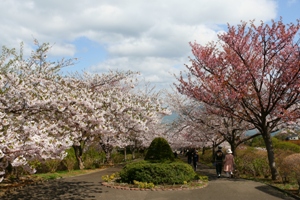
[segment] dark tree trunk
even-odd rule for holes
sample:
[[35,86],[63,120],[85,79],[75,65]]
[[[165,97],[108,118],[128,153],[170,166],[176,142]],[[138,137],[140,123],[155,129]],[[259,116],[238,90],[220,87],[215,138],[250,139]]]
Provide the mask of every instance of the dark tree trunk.
[[215,160],[215,154],[216,142],[214,141],[211,143],[213,144],[212,147],[212,162],[216,161]]
[[300,180],[298,176],[297,180],[298,186],[298,195],[300,195]]
[[112,153],[113,147],[110,145],[105,145],[105,144],[100,142],[100,146],[101,146],[105,154],[105,163],[110,164],[112,164],[111,155],[111,151]]
[[202,155],[206,154],[205,153],[205,149],[206,151],[205,146],[203,146],[202,149]]
[[78,168],[81,170],[85,168],[84,165],[82,158],[83,151],[81,146],[73,146],[75,145],[72,146],[75,152],[75,156],[78,164]]
[[135,152],[136,150],[135,147],[132,151],[132,160],[136,159],[135,158]]
[[268,158],[270,170],[271,172],[272,180],[276,180],[278,177],[278,173],[277,168],[275,162],[275,158],[274,151],[273,147],[272,140],[270,133],[271,132],[267,130],[263,132],[262,131],[262,135],[266,146]]
[[236,156],[236,152],[237,144],[236,146],[235,141],[230,141],[230,145],[232,153],[232,155]]
[[124,151],[124,159],[126,162],[127,158],[127,148],[125,146]]

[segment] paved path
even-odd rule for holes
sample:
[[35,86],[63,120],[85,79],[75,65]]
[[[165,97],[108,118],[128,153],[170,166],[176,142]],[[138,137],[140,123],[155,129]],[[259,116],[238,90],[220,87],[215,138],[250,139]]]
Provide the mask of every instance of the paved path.
[[101,176],[104,175],[111,174],[121,169],[119,168],[111,168],[88,174],[56,180],[33,186],[28,186],[18,190],[14,193],[5,196],[0,199],[7,200],[197,200],[201,199],[206,200],[218,200],[222,199],[239,200],[293,200],[297,199],[287,195],[269,186],[257,182],[240,179],[230,179],[223,177],[219,179],[215,178],[214,169],[210,169],[204,166],[200,166],[203,168],[198,171],[204,175],[208,175],[210,180],[207,187],[199,189],[176,191],[138,191],[122,190],[110,188],[101,185]]

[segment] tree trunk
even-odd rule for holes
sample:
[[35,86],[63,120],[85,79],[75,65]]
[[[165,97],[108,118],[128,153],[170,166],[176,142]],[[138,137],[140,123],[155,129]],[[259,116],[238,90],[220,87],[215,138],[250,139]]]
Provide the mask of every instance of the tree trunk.
[[212,162],[216,161],[215,160],[215,155],[216,151],[215,150],[216,146],[216,142],[214,141],[211,143],[213,144],[212,147]]
[[298,189],[298,195],[300,195],[300,179],[298,178],[297,177]]
[[75,145],[72,146],[75,152],[75,156],[78,164],[78,168],[81,170],[85,168],[84,165],[82,158],[83,151],[81,146],[73,146]]
[[136,147],[132,145],[130,146],[130,150],[132,154],[132,160],[136,159],[135,158],[135,153]]
[[135,152],[136,150],[135,147],[132,151],[132,160],[136,159],[135,158]]
[[124,151],[124,161],[128,160],[127,159],[127,148],[125,146]]
[[234,156],[236,156],[236,146],[235,141],[230,141],[230,145],[233,157]]
[[100,145],[102,148],[105,154],[105,163],[110,164],[112,164],[111,155],[111,151],[112,153],[113,147],[110,145],[105,145],[104,143],[100,143]]
[[266,146],[267,152],[268,157],[269,165],[271,172],[272,180],[276,180],[278,178],[278,174],[275,162],[275,159],[273,146],[271,136],[269,131],[266,131],[262,133],[263,138]]
[[114,164],[113,163],[111,159],[111,151],[104,151],[105,153],[105,163],[106,163],[110,165]]

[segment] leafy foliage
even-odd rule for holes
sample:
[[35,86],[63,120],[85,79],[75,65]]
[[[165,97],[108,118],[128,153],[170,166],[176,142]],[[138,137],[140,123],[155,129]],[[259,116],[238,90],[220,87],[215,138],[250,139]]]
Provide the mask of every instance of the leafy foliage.
[[128,164],[123,168],[119,174],[121,182],[132,183],[135,181],[151,183],[158,184],[175,184],[184,183],[184,181],[190,181],[195,179],[195,177],[198,177],[191,166],[187,164],[182,162],[162,163],[153,163],[145,161],[142,161],[134,163]]
[[99,168],[99,167],[101,163],[104,159],[105,157],[105,153],[102,151],[98,152],[100,151],[95,148],[96,147],[90,146],[83,154],[83,158],[84,164],[86,169],[90,169]]
[[73,148],[69,148],[67,151],[66,149],[67,155],[62,161],[62,164],[66,167],[68,171],[74,170],[76,162],[77,162],[75,157],[75,153]]
[[275,138],[272,138],[273,143],[274,147],[274,148],[278,149],[287,150],[291,151],[295,153],[300,153],[300,146],[299,146],[296,144],[286,141],[281,141]]
[[239,172],[247,176],[256,177],[260,176],[261,177],[268,177],[270,174],[270,170],[268,164],[267,154],[266,150],[257,149],[253,148],[246,148],[248,149],[241,150],[238,152],[239,156],[235,158],[236,167]]
[[152,141],[145,157],[145,161],[146,160],[153,162],[159,162],[170,161],[174,161],[174,155],[170,146],[167,141],[163,138],[161,137],[157,137],[159,138],[156,138]]
[[[300,146],[292,142],[288,141],[283,141],[275,137],[272,137],[272,141],[274,148],[279,149],[285,150],[287,151],[291,151],[296,153],[300,153]],[[262,137],[260,136],[255,138],[250,142],[250,146],[255,147],[265,147],[265,145]]]
[[154,188],[155,185],[152,183],[143,182],[135,181],[134,179],[134,185],[137,185],[139,189],[140,188],[148,188],[149,189]]
[[281,167],[281,173],[283,176],[285,178],[290,178],[294,180],[298,183],[299,186],[298,193],[300,193],[300,153],[296,153],[288,156],[284,159],[282,164]]
[[265,144],[263,139],[262,136],[260,136],[253,138],[250,142],[249,140],[249,145],[253,147],[265,147]]

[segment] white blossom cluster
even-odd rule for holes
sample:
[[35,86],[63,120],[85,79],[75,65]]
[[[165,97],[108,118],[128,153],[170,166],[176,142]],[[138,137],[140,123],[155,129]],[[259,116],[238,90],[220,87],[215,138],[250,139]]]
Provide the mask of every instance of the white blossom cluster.
[[[96,140],[102,145],[111,147],[120,146],[126,146],[132,139],[137,140],[145,139],[145,135],[153,124],[157,124],[161,115],[169,114],[169,111],[151,97],[146,98],[140,94],[131,93],[133,84],[131,80],[136,73],[130,72],[111,72],[100,75],[93,75],[86,73],[64,77],[58,73],[62,67],[72,64],[72,60],[64,60],[54,63],[46,61],[46,55],[49,45],[45,44],[40,45],[36,42],[37,48],[27,60],[23,59],[22,54],[18,55],[15,51],[4,48],[0,60],[0,176],[2,180],[8,166],[16,167],[20,166],[30,173],[34,173],[35,169],[29,163],[34,160],[63,159],[66,155],[65,150],[73,146],[79,146],[83,143],[87,144]],[[134,138],[130,138],[134,133]]]

